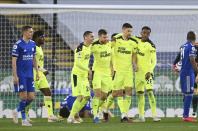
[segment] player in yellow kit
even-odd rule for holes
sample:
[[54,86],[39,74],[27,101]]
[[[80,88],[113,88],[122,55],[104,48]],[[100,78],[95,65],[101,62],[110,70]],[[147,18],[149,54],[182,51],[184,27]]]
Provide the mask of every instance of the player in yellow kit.
[[106,99],[109,91],[111,90],[112,83],[111,70],[112,66],[111,61],[111,44],[108,39],[108,35],[106,30],[102,29],[101,28],[98,32],[98,39],[93,42],[91,49],[91,51],[94,57],[94,61],[92,69],[92,74],[93,78],[92,83],[93,85],[94,97],[92,101],[92,105],[94,118],[94,123],[99,123],[99,109]]
[[141,33],[141,37],[136,37],[136,39],[138,42],[137,61],[137,71],[135,74],[135,85],[138,98],[138,105],[139,117],[136,121],[135,119],[134,122],[145,122],[144,114],[145,100],[145,95],[144,97],[145,88],[148,95],[150,105],[152,112],[153,117],[153,121],[160,121],[160,118],[157,118],[156,113],[156,101],[153,92],[153,72],[156,65],[156,50],[155,46],[151,40],[149,40],[149,38],[151,31],[150,27],[146,26],[145,25],[142,29]]
[[114,74],[113,79],[113,91],[112,93],[113,97],[117,97],[118,106],[119,106],[121,114],[121,122],[130,122],[127,115],[128,112],[131,104],[131,100],[133,83],[133,64],[135,68],[136,66],[136,57],[137,41],[131,37],[132,31],[132,26],[128,23],[124,23],[122,27],[122,33],[115,36],[114,38],[114,42],[112,43],[113,53],[112,57],[113,61]]
[[[55,117],[53,113],[52,100],[51,93],[49,84],[47,80],[46,76],[48,73],[49,72],[45,69],[44,68],[44,54],[42,48],[43,43],[44,45],[45,40],[45,36],[43,31],[35,31],[33,35],[33,40],[35,41],[36,45],[36,53],[35,57],[37,62],[39,73],[40,79],[38,80],[36,80],[35,74],[34,76],[35,86],[36,89],[41,91],[43,93],[44,97],[44,104],[47,110],[48,116],[48,122],[54,122],[58,120],[56,116]],[[36,73],[34,69],[34,75],[35,73]]]
[[93,33],[90,31],[85,31],[83,35],[84,39],[84,42],[80,43],[80,45],[75,49],[74,54],[75,52],[74,61],[74,65],[72,69],[71,77],[72,89],[72,96],[73,96],[77,97],[73,105],[69,116],[67,120],[68,123],[80,123],[81,121],[82,120],[77,120],[74,118],[77,113],[82,109],[89,99],[90,97],[90,90],[88,78],[90,70],[89,67],[89,63],[91,51],[91,43],[93,42],[94,38]]

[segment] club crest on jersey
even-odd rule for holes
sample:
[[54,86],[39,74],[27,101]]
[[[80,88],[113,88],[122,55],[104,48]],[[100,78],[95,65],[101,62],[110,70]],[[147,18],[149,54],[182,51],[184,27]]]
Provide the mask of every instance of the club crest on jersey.
[[27,52],[26,48],[25,50],[24,48],[24,52]]
[[17,49],[17,45],[15,45],[14,44],[13,49]]
[[20,85],[19,88],[22,89],[25,87],[22,85]]

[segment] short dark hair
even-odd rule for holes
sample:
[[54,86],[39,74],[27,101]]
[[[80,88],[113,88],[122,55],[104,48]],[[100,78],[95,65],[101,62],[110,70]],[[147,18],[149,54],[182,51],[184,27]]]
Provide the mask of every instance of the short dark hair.
[[90,34],[90,33],[94,33],[91,31],[85,31],[83,35],[83,39],[84,38]]
[[34,33],[32,39],[34,41],[39,37],[44,36],[44,31],[40,30],[35,32]]
[[107,35],[107,31],[104,29],[100,29],[98,32],[98,36],[105,35]]
[[26,25],[27,26],[23,26],[22,29],[22,34],[24,31],[28,31],[27,30],[32,28],[32,26]]
[[111,35],[111,39],[112,38],[118,34],[119,33],[114,33]]
[[189,31],[187,34],[187,40],[190,41],[195,41],[196,40],[196,36],[194,32],[193,31]]
[[142,31],[145,29],[150,31],[151,33],[151,28],[147,26],[143,26],[142,29]]
[[122,27],[122,29],[125,28],[133,28],[131,24],[127,23],[124,23]]

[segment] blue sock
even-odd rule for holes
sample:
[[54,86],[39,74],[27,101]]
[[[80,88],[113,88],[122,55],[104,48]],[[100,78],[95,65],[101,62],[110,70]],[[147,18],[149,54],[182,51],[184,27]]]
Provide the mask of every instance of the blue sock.
[[185,118],[189,117],[189,113],[190,107],[192,100],[193,94],[185,94],[184,97],[184,103],[183,110],[184,108],[183,114],[183,118]]
[[21,100],[19,103],[19,107],[18,108],[20,112],[21,110],[21,114],[22,120],[25,120],[26,119],[25,110],[26,104],[26,100]]

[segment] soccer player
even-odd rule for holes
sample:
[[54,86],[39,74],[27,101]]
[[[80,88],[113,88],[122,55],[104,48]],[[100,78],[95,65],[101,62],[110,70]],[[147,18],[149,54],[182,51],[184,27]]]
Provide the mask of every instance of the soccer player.
[[[117,97],[118,106],[119,106],[121,114],[121,122],[131,122],[128,118],[127,114],[129,110],[131,104],[131,100],[133,83],[133,70],[132,66],[136,67],[136,57],[137,41],[131,37],[132,31],[132,25],[128,23],[124,23],[122,27],[122,33],[115,36],[114,38],[114,42],[112,43],[113,53],[112,57],[113,59],[114,76],[113,77],[113,88],[112,95],[113,97]],[[125,91],[125,95],[124,93]]]
[[[34,77],[35,83],[35,88],[41,91],[44,95],[44,104],[47,110],[48,116],[48,122],[54,122],[58,120],[56,116],[55,117],[53,113],[52,100],[51,93],[49,84],[48,83],[46,76],[48,73],[49,72],[45,69],[44,68],[44,54],[42,49],[42,45],[44,45],[45,40],[45,36],[43,31],[35,31],[33,35],[33,41],[35,41],[36,45],[36,55],[35,57],[37,62],[39,73],[40,78],[37,82],[36,79],[36,77]],[[36,73],[35,69],[34,71],[34,75]]]
[[[25,108],[29,105],[30,105],[34,98],[35,98],[35,93],[34,95],[35,89],[34,90],[33,70],[33,66],[35,67],[36,73],[36,80],[38,80],[39,79],[38,68],[35,58],[36,49],[36,45],[34,41],[32,41],[33,30],[31,26],[25,26],[23,27],[22,28],[22,38],[19,39],[14,45],[12,51],[12,61],[13,77],[13,81],[15,86],[15,90],[20,93],[19,94],[20,100],[18,108],[18,113],[19,111],[21,112],[22,120],[22,126],[32,126],[32,124],[27,121],[25,112]],[[13,113],[13,119],[15,123],[18,123],[18,117],[17,119],[18,114],[16,113],[17,112]]]
[[133,121],[136,122],[145,122],[144,112],[145,108],[145,94],[144,96],[145,88],[148,95],[149,103],[151,108],[153,119],[153,121],[160,121],[160,118],[157,117],[156,110],[156,102],[155,97],[153,93],[153,72],[156,65],[156,50],[155,46],[151,40],[149,38],[151,31],[150,27],[146,26],[143,26],[141,32],[141,37],[136,37],[137,42],[138,40],[137,60],[138,58],[137,67],[138,69],[136,73],[135,71],[135,86],[138,98],[138,104],[139,118]]
[[180,79],[181,89],[184,96],[184,101],[183,110],[184,108],[183,115],[183,121],[189,122],[193,122],[197,121],[193,118],[189,117],[189,111],[192,100],[194,88],[195,77],[194,72],[195,70],[196,74],[198,72],[198,68],[196,64],[195,57],[196,59],[196,50],[194,46],[195,44],[196,36],[194,32],[193,31],[189,31],[187,34],[187,41],[183,46],[182,44],[181,51],[181,59],[182,65],[180,73]]
[[85,31],[83,35],[84,39],[84,42],[80,43],[80,45],[75,49],[74,64],[71,75],[72,89],[72,95],[77,97],[74,103],[70,114],[67,120],[68,123],[80,123],[81,120],[76,120],[74,117],[82,108],[86,104],[90,97],[90,88],[88,78],[88,76],[92,76],[88,73],[92,73],[91,72],[89,68],[89,63],[91,51],[90,45],[91,45],[94,39],[94,36],[92,32],[90,31]]
[[111,44],[108,39],[108,35],[106,30],[104,29],[100,29],[98,32],[98,39],[92,43],[91,51],[94,57],[94,61],[92,69],[92,74],[93,78],[92,82],[94,94],[94,97],[92,101],[93,112],[94,118],[93,122],[95,123],[99,123],[99,109],[103,104],[107,98],[108,93],[112,87],[112,79],[111,74],[112,69],[111,56]]
[[[198,99],[198,90],[197,86],[198,80],[198,76],[196,72],[194,72],[196,77],[196,79],[194,85],[194,90],[192,102],[193,111],[192,115],[195,119],[197,117],[197,113]],[[178,70],[176,64],[181,63],[181,53],[179,52],[176,57],[173,63],[173,71],[177,73],[178,72],[180,71]],[[198,51],[196,53],[196,60],[195,58],[197,64],[198,62]],[[195,49],[198,50],[198,48],[197,44],[196,42]]]

